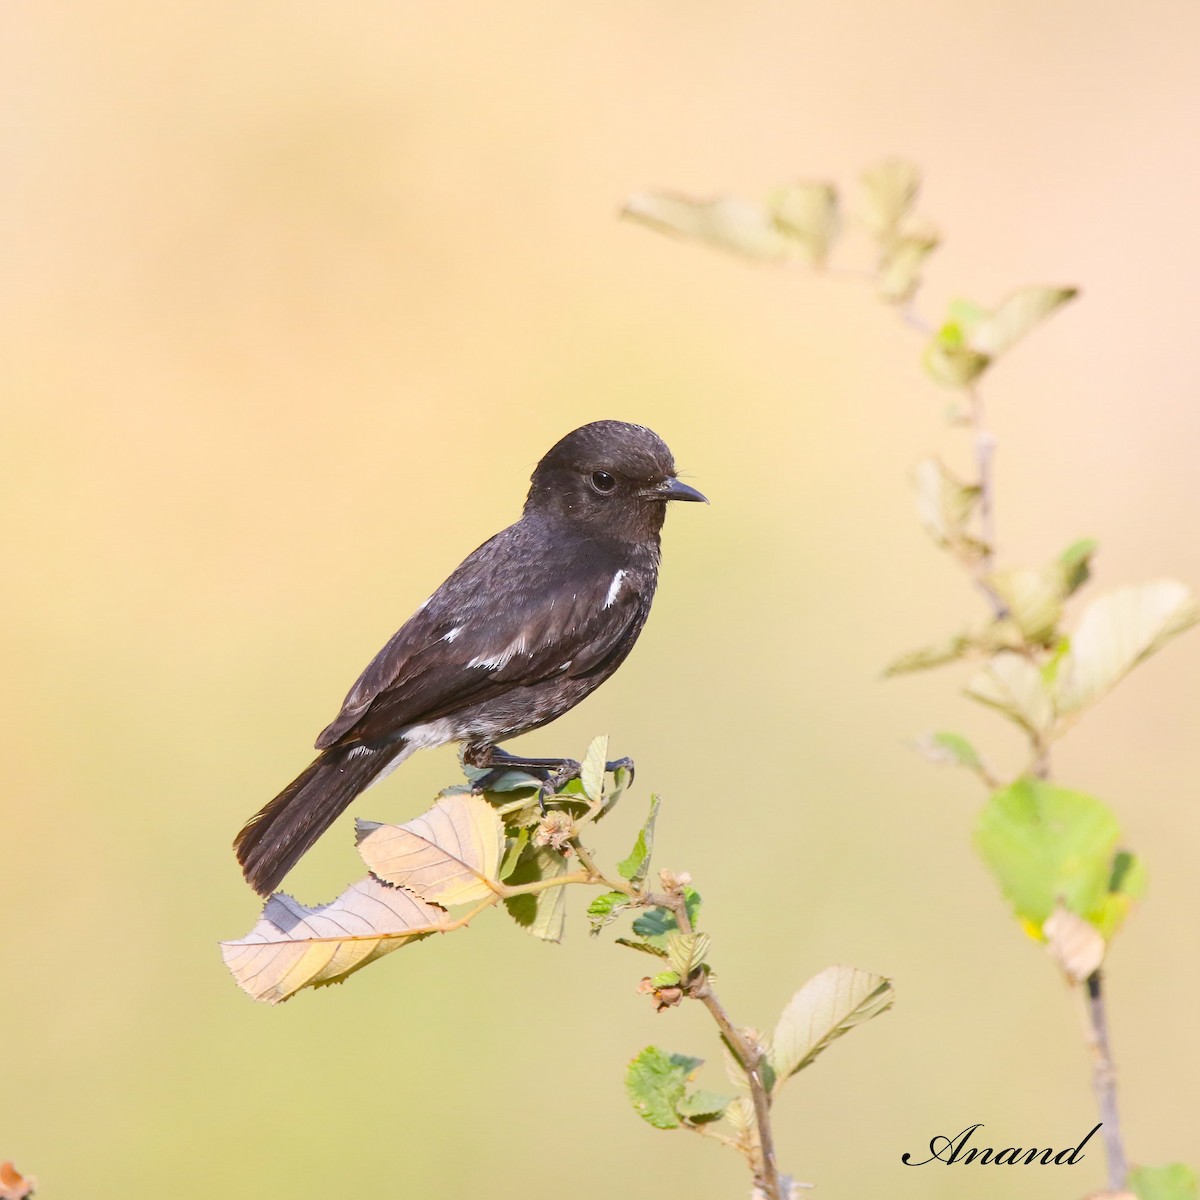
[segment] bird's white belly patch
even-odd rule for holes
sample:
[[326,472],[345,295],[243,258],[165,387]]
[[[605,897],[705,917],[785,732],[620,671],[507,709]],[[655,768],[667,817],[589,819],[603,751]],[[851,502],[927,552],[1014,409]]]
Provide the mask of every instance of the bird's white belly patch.
[[[453,721],[447,717],[438,720],[409,727],[402,735],[406,741],[403,747],[367,786],[372,787],[385,779],[415,752],[420,749],[435,748],[453,740],[454,734]],[[386,749],[358,746],[350,751],[351,756],[358,757],[369,754],[386,753]]]

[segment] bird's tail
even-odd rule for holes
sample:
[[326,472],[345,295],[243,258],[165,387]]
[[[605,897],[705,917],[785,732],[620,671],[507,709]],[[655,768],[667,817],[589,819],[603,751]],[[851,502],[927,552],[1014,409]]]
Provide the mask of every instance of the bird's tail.
[[392,743],[384,747],[336,746],[324,751],[291,783],[245,824],[233,843],[246,880],[263,897],[274,891],[281,881],[348,805],[405,751],[404,742]]

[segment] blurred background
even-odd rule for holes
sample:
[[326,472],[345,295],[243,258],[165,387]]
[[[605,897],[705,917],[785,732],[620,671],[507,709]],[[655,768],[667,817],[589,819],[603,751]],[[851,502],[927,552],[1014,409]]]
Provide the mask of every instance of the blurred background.
[[[827,963],[849,962],[896,978],[897,1008],[832,1049],[781,1098],[776,1127],[783,1167],[831,1196],[1076,1197],[1103,1185],[1100,1148],[1070,1172],[912,1171],[899,1156],[979,1121],[996,1144],[1072,1146],[1096,1121],[1077,1012],[1051,964],[1018,930],[968,840],[983,795],[970,778],[929,767],[905,743],[928,728],[960,729],[1011,770],[1020,739],[961,697],[962,671],[883,683],[882,664],[981,615],[980,604],[915,523],[910,470],[931,450],[964,465],[962,437],[941,420],[949,396],[922,375],[919,338],[857,282],[746,264],[615,220],[626,195],[651,188],[754,194],[796,176],[853,181],[864,166],[900,153],[926,170],[922,208],[946,234],[918,306],[932,320],[959,294],[989,304],[1026,282],[1080,284],[1085,295],[997,367],[985,390],[997,437],[1001,558],[1038,564],[1080,535],[1100,539],[1096,589],[1168,574],[1200,584],[1200,371],[1194,351],[1200,244],[1198,13],[1186,4],[635,2],[153,4],[16,2],[3,10],[0,355],[4,409],[6,784],[0,806],[5,983],[0,1147],[52,1197],[574,1196],[747,1194],[740,1159],[639,1122],[622,1095],[624,1063],[646,1044],[708,1056],[722,1085],[713,1034],[702,1011],[653,1012],[633,990],[644,964],[585,931],[580,892],[562,947],[529,940],[499,914],[276,1009],[253,1004],[225,974],[215,943],[248,931],[259,911],[229,851],[234,831],[308,761],[313,740],[366,660],[467,551],[517,516],[533,463],[565,430],[602,416],[650,424],[713,506],[671,512],[657,609],[630,662],[581,709],[515,745],[536,753],[579,753],[599,731],[638,761],[638,786],[597,838],[602,854],[625,854],[652,787],[664,796],[656,864],[691,871],[704,897],[722,995],[737,1020],[769,1027],[792,990]],[[1151,891],[1110,956],[1110,1013],[1130,1157],[1150,1165],[1200,1155],[1193,1079],[1200,1075],[1196,762],[1200,636],[1192,633],[1142,669],[1081,725],[1055,758],[1059,780],[1108,799],[1151,871]],[[450,749],[420,756],[351,809],[376,820],[406,820],[458,774]],[[325,901],[360,873],[348,815],[288,880],[304,900]]]

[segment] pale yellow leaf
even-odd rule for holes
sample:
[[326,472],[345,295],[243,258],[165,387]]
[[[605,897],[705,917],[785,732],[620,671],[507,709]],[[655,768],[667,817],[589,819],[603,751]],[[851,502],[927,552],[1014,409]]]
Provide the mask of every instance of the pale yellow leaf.
[[1105,956],[1106,944],[1102,935],[1092,924],[1060,903],[1044,923],[1042,929],[1048,953],[1073,983],[1079,983],[1087,979],[1101,964]]
[[1078,289],[1034,286],[1022,289],[1008,297],[997,310],[974,326],[968,336],[971,349],[990,358],[996,357],[1050,316],[1053,312],[1076,296]]
[[[721,1048],[723,1062],[728,1080],[733,1085],[744,1090],[749,1090],[749,1082],[745,1071],[727,1044],[722,1039]],[[726,1108],[726,1119],[732,1121],[730,1109]]]
[[383,881],[403,887],[429,902],[450,905],[475,902],[492,894],[504,843],[503,825],[493,806],[479,795],[456,794],[443,797],[426,813],[400,826],[358,822],[358,849],[369,869]]
[[806,259],[814,266],[823,265],[832,239],[836,236],[838,225],[838,205],[836,189],[825,183],[801,181],[779,187],[769,198],[768,204],[778,228],[798,243]]
[[606,773],[609,739],[607,735],[599,735],[590,743],[581,764],[580,780],[585,796],[598,805],[604,799],[604,782]]
[[1061,712],[1076,711],[1098,699],[1136,666],[1172,638],[1200,621],[1200,606],[1190,588],[1175,580],[1161,580],[1142,585],[1125,587],[1099,597],[1085,609],[1070,642],[1070,649],[1058,672],[1058,707]]
[[881,257],[879,287],[882,298],[891,303],[902,304],[911,298],[921,281],[921,272],[925,259],[939,244],[938,234],[929,228],[902,233],[888,243]]
[[980,492],[979,487],[963,484],[937,459],[930,458],[918,463],[915,473],[918,519],[935,542],[942,547],[954,546],[962,540],[964,528],[979,500]]
[[637,194],[627,201],[622,215],[663,232],[700,241],[753,258],[778,259],[785,256],[789,248],[788,240],[774,224],[765,206],[736,197],[726,197],[699,200],[665,193]]
[[[740,1144],[757,1149],[758,1141],[758,1133],[753,1102],[749,1097],[742,1096],[734,1099],[727,1107],[724,1114]],[[740,1086],[748,1086],[744,1072],[742,1072]],[[731,1074],[731,1079],[734,1083],[738,1082]]]
[[855,1026],[889,1009],[895,999],[891,982],[882,976],[847,966],[832,966],[824,970],[804,984],[788,1003],[777,1024],[770,1047],[769,1060],[775,1072],[778,1089],[786,1078],[807,1066],[832,1042]]
[[994,572],[987,577],[988,584],[1003,601],[1015,623],[1030,642],[1045,643],[1052,638],[1062,614],[1062,590],[1060,576],[1030,568],[1016,568]]
[[1054,710],[1050,695],[1036,666],[1022,655],[1007,650],[997,654],[990,662],[968,681],[965,691],[971,698],[995,708],[1029,731],[1039,735],[1048,731],[1054,720]]
[[862,178],[863,192],[863,219],[872,232],[883,239],[889,237],[913,207],[920,187],[920,172],[913,163],[902,160],[888,160],[865,172]]
[[427,904],[409,893],[369,877],[357,883],[329,904],[311,908],[280,892],[269,899],[257,924],[245,938],[221,943],[222,956],[239,986],[254,998],[278,1004],[303,988],[335,982],[411,941],[449,928],[448,916],[443,909]]
[[989,357],[965,345],[947,344],[935,338],[930,342],[925,351],[923,361],[926,368],[935,381],[949,387],[964,388],[984,372],[990,362]]
[[963,658],[972,653],[976,648],[975,643],[969,635],[960,634],[937,643],[905,654],[892,661],[884,670],[884,675],[888,677],[932,669]]

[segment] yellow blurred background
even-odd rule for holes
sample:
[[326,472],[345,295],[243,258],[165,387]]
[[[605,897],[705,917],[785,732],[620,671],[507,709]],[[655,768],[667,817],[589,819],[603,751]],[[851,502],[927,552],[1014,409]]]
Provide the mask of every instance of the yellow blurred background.
[[[5,975],[0,1149],[58,1198],[191,1197],[746,1195],[742,1163],[722,1150],[639,1122],[621,1091],[625,1062],[646,1043],[709,1057],[724,1083],[703,1012],[654,1013],[633,990],[644,964],[585,931],[580,893],[561,948],[533,942],[495,912],[465,933],[407,950],[350,981],[274,1009],[252,1003],[225,974],[215,942],[245,933],[259,913],[228,847],[241,822],[297,772],[362,664],[466,552],[517,515],[534,461],[565,430],[602,416],[650,424],[713,506],[671,512],[657,609],[631,661],[586,705],[516,746],[576,755],[598,731],[639,762],[638,786],[598,836],[602,854],[624,854],[652,787],[664,794],[657,865],[690,870],[704,896],[721,992],[737,1021],[769,1026],[794,988],[826,964],[846,961],[896,978],[896,1010],[840,1043],[785,1092],[776,1113],[782,1166],[830,1196],[1074,1198],[1103,1185],[1099,1147],[1073,1170],[908,1169],[899,1156],[978,1121],[998,1144],[1070,1146],[1097,1121],[1073,997],[1013,921],[968,842],[981,794],[971,780],[927,766],[905,744],[925,728],[961,729],[1011,769],[1019,739],[959,696],[961,670],[884,684],[881,664],[978,616],[977,600],[916,526],[911,466],[934,449],[961,463],[961,437],[941,421],[948,397],[921,374],[919,339],[857,283],[750,265],[616,221],[624,197],[651,187],[754,195],[797,175],[853,180],[865,165],[899,152],[927,171],[922,207],[946,232],[919,306],[932,320],[956,294],[990,304],[1021,283],[1078,283],[1085,295],[1000,365],[985,388],[997,435],[1001,557],[1037,564],[1080,535],[1099,538],[1098,588],[1170,574],[1200,583],[1195,282],[1200,275],[1200,13],[1187,4],[733,2],[285,3],[14,2],[4,6],[0,314],[7,578],[3,607],[7,779],[0,811]],[[1111,1019],[1130,1157],[1145,1164],[1199,1157],[1196,760],[1200,636],[1193,633],[1142,669],[1072,735],[1057,756],[1058,779],[1109,799],[1151,872],[1151,892],[1110,956]],[[457,774],[448,750],[419,756],[351,812],[405,820]],[[323,901],[360,873],[347,816],[288,880],[300,897]]]

